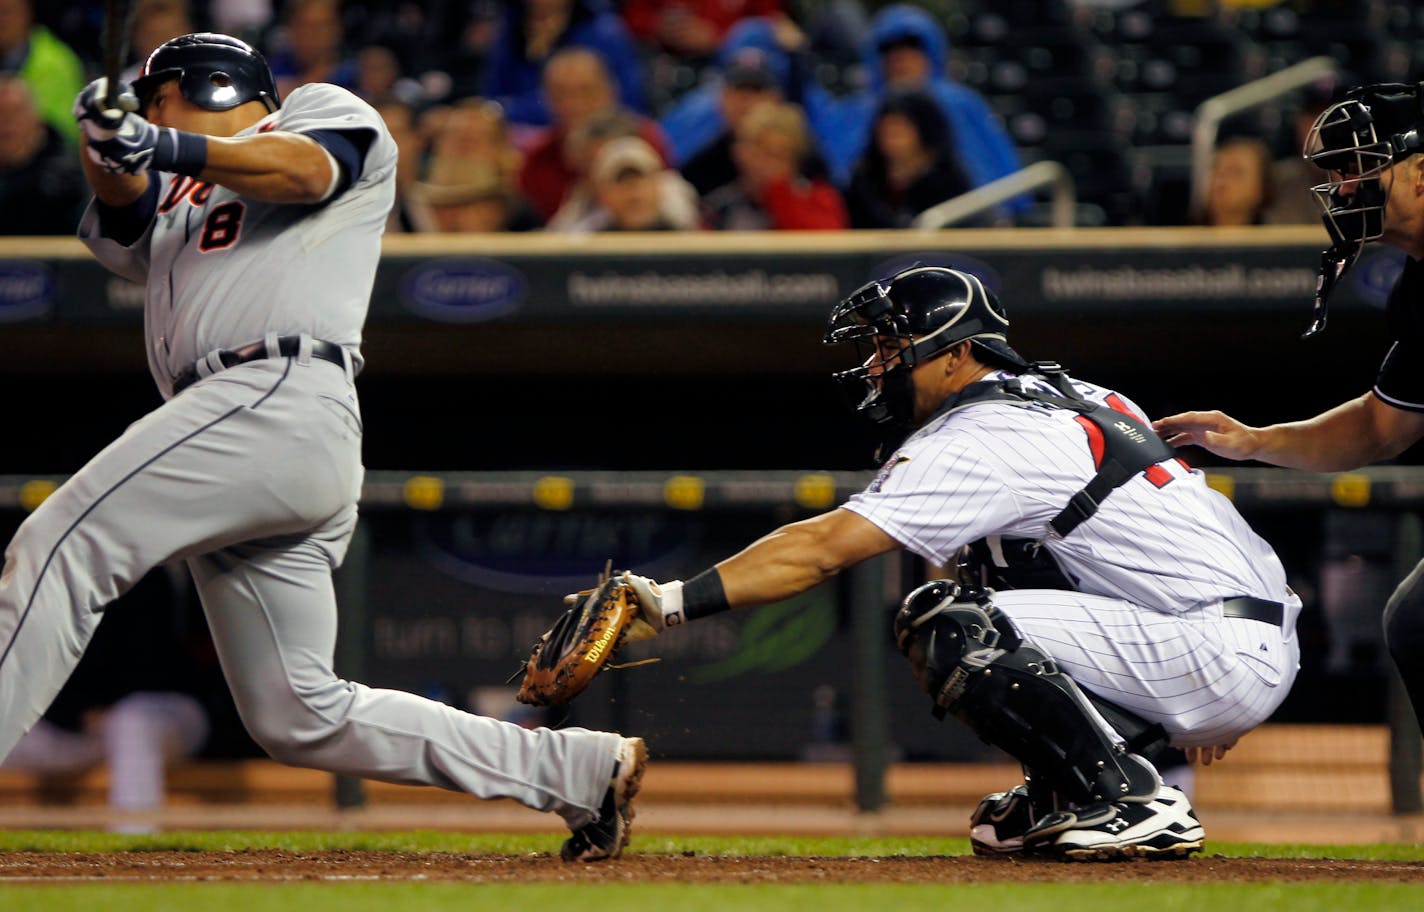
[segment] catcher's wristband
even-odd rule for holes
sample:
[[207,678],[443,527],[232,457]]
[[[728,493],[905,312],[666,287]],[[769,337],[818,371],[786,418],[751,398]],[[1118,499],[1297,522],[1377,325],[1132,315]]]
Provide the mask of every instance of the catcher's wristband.
[[719,572],[714,566],[688,580],[682,586],[682,609],[688,621],[729,610],[731,607],[727,599]]
[[150,165],[155,170],[195,177],[199,176],[206,166],[208,141],[206,136],[177,130],[173,128],[164,128],[159,131]]

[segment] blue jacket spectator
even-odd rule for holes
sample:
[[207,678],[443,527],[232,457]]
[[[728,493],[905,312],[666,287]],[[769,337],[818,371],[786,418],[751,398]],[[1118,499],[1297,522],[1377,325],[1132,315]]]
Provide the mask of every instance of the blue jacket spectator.
[[551,120],[541,92],[541,75],[546,59],[560,48],[582,45],[598,52],[608,64],[617,84],[622,106],[646,115],[647,111],[640,52],[618,13],[604,0],[517,0],[508,4],[486,73],[483,95],[500,103],[510,123],[521,125],[546,126]]
[[686,93],[660,116],[660,124],[671,142],[675,165],[681,167],[724,135],[730,128],[723,113],[722,94],[728,71],[748,56],[756,56],[775,76],[783,99],[800,102],[800,79],[789,55],[778,43],[772,21],[764,17],[751,17],[741,21],[730,30],[717,55],[716,66],[718,77]]
[[[1017,149],[983,97],[972,89],[949,79],[946,69],[949,47],[944,28],[922,9],[902,3],[885,7],[874,16],[861,50],[870,82],[866,91],[841,99],[808,89],[805,103],[836,181],[845,186],[855,164],[865,152],[878,106],[889,88],[921,88],[935,98],[948,119],[957,146],[958,158],[973,186],[981,186],[1020,169],[1021,165]],[[1025,207],[1029,201],[1024,197],[1018,204]]]

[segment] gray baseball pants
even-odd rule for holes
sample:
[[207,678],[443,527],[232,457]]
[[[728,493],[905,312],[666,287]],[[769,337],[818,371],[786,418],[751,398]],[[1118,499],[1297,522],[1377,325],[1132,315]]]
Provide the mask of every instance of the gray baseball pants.
[[340,564],[354,528],[362,476],[360,411],[348,369],[298,356],[242,364],[197,383],[132,425],[55,492],[20,527],[7,549],[0,579],[0,759],[47,709],[83,653],[105,607],[153,567],[175,558],[189,561],[228,683],[249,733],[272,757],[285,763],[395,783],[433,785],[486,798],[507,797],[534,809],[556,812],[574,829],[594,819],[612,774],[619,735],[582,729],[532,729],[460,711],[415,695],[342,680],[332,670],[338,611],[330,573]]

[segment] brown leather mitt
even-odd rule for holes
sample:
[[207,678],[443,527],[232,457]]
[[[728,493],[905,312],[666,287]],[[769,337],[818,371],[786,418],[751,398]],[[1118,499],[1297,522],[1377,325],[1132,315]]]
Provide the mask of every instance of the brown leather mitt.
[[595,677],[605,668],[628,639],[629,630],[640,617],[639,604],[631,586],[624,582],[622,573],[612,573],[601,578],[597,587],[580,594],[553,626],[536,641],[526,664],[517,700],[537,707],[567,703],[586,689]]

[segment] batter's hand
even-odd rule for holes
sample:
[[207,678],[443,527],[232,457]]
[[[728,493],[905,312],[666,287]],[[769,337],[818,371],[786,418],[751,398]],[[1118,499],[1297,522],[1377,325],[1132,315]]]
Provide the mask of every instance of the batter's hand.
[[106,139],[89,138],[87,154],[93,162],[111,173],[137,175],[146,173],[149,169],[162,134],[160,129],[135,113],[125,113],[113,135]]
[[1167,443],[1175,447],[1190,445],[1200,446],[1219,456],[1235,460],[1245,460],[1253,458],[1261,446],[1256,429],[1248,426],[1219,411],[1181,413],[1154,421],[1151,426]]
[[137,112],[139,108],[139,100],[127,84],[121,85],[118,98],[119,108],[108,108],[105,103],[109,81],[102,77],[90,83],[76,97],[72,112],[80,127],[91,141],[113,139],[126,113]]

